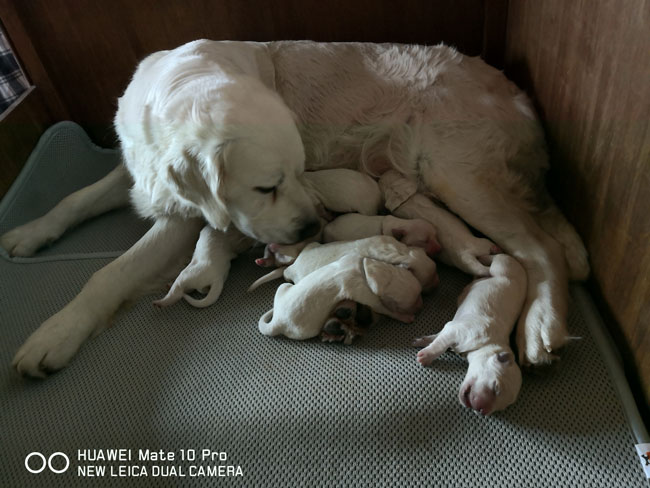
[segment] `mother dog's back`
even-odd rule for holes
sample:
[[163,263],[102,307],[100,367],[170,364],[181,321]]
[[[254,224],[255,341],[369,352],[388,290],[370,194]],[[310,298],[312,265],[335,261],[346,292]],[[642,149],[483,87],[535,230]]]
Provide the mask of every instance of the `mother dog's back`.
[[[310,168],[339,166],[356,167],[360,160],[370,172],[382,172],[387,161],[405,173],[415,173],[423,161],[451,167],[458,162],[478,167],[493,166],[485,173],[497,173],[495,184],[506,188],[512,186],[521,192],[521,177],[538,190],[547,162],[543,134],[528,98],[500,72],[477,58],[465,56],[446,45],[429,46],[359,43],[323,43],[285,41],[268,44],[275,69],[275,88],[298,117]],[[511,184],[506,173],[513,173],[517,181]]]

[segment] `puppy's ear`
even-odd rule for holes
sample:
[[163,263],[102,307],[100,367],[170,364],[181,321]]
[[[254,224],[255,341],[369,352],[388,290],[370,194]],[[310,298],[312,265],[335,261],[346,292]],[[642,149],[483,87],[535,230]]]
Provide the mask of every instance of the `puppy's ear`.
[[383,305],[390,310],[394,312],[408,312],[412,314],[414,312],[413,308],[421,292],[421,285],[411,272],[403,268],[395,266],[376,260],[369,258],[364,258],[363,263],[366,280],[371,291],[378,296]]
[[200,210],[207,223],[215,229],[225,231],[229,224],[230,220],[224,200],[224,190],[225,168],[223,150],[223,144],[217,151],[215,155],[202,162],[187,149],[182,151],[182,156],[167,168],[167,180],[178,196]]

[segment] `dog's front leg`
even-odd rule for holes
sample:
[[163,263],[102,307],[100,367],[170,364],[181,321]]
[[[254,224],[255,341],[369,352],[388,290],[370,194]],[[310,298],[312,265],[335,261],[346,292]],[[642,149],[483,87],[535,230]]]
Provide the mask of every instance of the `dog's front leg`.
[[112,317],[124,303],[163,284],[165,277],[173,270],[178,271],[182,265],[180,260],[190,254],[204,222],[200,219],[183,220],[177,219],[160,219],[132,248],[109,264],[95,273],[81,291],[67,306],[44,322],[27,340],[14,356],[13,365],[20,374],[37,377],[42,377],[67,365],[84,341],[98,334],[108,326]]
[[88,219],[113,209],[128,205],[131,180],[125,167],[121,164],[107,175],[95,183],[90,185],[67,196],[45,215],[10,231],[0,237],[0,245],[5,248],[11,256],[31,256],[40,248],[56,240],[67,230]]
[[[215,230],[209,226],[205,226],[201,231],[191,262],[177,277],[166,296],[162,299],[153,303],[157,306],[165,307],[184,299],[194,307],[201,308],[211,305],[219,298],[230,268],[230,262],[242,249],[249,246],[249,240],[235,230],[230,230],[226,233]],[[187,293],[195,291],[205,294],[205,298],[197,299],[192,297]]]

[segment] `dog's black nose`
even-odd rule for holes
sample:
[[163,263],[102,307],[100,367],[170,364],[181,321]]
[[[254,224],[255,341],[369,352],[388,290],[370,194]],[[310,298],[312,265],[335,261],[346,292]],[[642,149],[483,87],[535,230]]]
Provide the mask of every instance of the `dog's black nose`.
[[319,231],[321,226],[319,220],[311,220],[306,223],[299,231],[299,241],[302,241],[314,235]]

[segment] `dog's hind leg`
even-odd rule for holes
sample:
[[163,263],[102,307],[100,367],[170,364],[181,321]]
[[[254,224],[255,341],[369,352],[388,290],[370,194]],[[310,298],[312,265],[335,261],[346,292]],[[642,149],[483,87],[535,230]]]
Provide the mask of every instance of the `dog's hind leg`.
[[175,276],[191,253],[204,223],[202,219],[179,220],[181,219],[158,219],[150,230],[128,251],[94,274],[78,295],[64,308],[44,322],[27,340],[14,356],[13,365],[20,374],[37,377],[42,377],[67,365],[84,341],[98,334],[108,326],[113,316],[123,304],[164,284],[172,272]]
[[66,197],[45,215],[10,231],[0,237],[0,244],[12,256],[30,256],[43,246],[56,240],[67,230],[90,218],[101,214],[110,210],[128,205],[129,201],[129,189],[131,185],[130,177],[125,167],[121,164],[107,175],[95,183],[73,193]]
[[574,228],[566,219],[555,205],[551,204],[548,208],[537,214],[539,224],[543,229],[563,246],[566,261],[568,268],[568,275],[570,280],[581,281],[586,280],[589,274],[590,270],[587,251],[581,239]]

